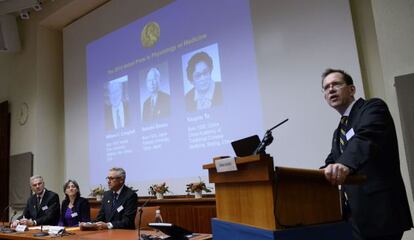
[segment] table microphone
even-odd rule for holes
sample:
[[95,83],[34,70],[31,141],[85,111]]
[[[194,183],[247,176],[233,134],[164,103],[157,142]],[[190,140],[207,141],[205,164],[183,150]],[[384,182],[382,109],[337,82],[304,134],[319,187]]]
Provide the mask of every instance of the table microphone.
[[143,210],[143,208],[147,205],[151,198],[147,198],[147,200],[143,203],[141,207],[138,208],[139,219],[138,220],[138,239],[140,240],[142,239],[141,236],[140,232],[141,228],[141,222]]
[[0,229],[0,232],[2,232],[6,229],[4,227],[5,223],[4,219],[6,212],[10,207],[10,205],[7,205],[3,210],[1,213],[0,218],[1,216],[2,221],[2,225]]
[[[9,228],[3,228],[1,232],[4,233],[12,233],[16,231],[10,228],[10,227],[14,217],[16,216],[17,212],[18,211],[14,210],[13,214],[10,219],[9,224]],[[4,226],[4,221],[3,224]]]
[[47,236],[50,234],[47,232],[43,232],[43,225],[41,225],[40,232],[38,233],[34,233],[33,236],[36,237],[42,237]]
[[[43,225],[44,224],[40,225],[40,232],[38,233],[33,234],[34,237],[42,237],[47,236],[50,234],[47,232],[43,232]],[[55,201],[50,207],[49,209],[48,207],[48,211],[50,209],[53,209],[57,204]]]

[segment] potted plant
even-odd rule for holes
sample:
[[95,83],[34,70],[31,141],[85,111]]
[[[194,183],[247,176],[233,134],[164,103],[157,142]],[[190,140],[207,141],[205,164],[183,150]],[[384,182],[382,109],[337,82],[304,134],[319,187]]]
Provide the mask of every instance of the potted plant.
[[164,194],[168,192],[170,192],[168,188],[170,188],[166,185],[165,181],[164,183],[158,184],[154,184],[149,187],[148,192],[151,195],[156,196],[157,199],[163,199]]
[[105,191],[105,188],[101,185],[98,186],[100,187],[97,187],[91,190],[90,196],[91,196],[95,197],[97,201],[101,201]]
[[202,178],[199,178],[199,182],[195,182],[187,184],[186,187],[186,191],[188,194],[193,193],[195,194],[195,198],[202,198],[202,191],[207,192],[211,192],[211,189],[208,187],[206,185],[201,179]]

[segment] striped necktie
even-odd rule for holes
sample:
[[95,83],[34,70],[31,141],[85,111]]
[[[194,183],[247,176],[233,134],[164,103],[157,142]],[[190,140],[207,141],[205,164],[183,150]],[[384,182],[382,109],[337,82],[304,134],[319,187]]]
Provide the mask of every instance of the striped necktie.
[[37,196],[36,205],[36,209],[38,214],[40,212],[41,204],[41,197],[39,196]]
[[346,145],[347,141],[346,135],[347,129],[348,117],[346,116],[342,116],[340,122],[340,129],[339,127],[340,133],[339,132],[340,149],[341,153],[343,153],[345,145]]
[[115,191],[115,193],[113,193],[112,205],[111,206],[111,211],[114,212],[117,205],[118,199],[118,195]]

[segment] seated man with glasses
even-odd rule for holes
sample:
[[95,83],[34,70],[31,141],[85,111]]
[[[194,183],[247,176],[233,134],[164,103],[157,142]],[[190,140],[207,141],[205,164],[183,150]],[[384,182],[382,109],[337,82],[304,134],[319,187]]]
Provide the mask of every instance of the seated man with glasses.
[[126,173],[124,169],[115,167],[110,169],[107,179],[109,190],[105,192],[102,201],[102,205],[97,217],[97,224],[98,229],[134,229],[135,227],[134,222],[137,209],[137,195],[135,192],[125,185]]

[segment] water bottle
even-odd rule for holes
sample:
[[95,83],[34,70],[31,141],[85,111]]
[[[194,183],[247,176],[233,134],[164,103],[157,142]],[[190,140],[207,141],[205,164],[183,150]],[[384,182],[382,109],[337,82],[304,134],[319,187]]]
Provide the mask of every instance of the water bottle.
[[160,210],[158,208],[155,213],[155,223],[163,223],[163,221]]

